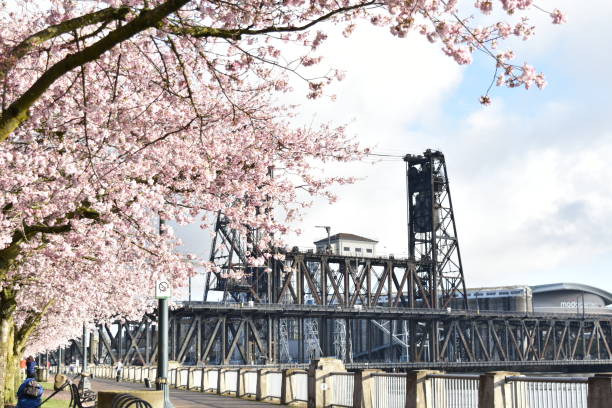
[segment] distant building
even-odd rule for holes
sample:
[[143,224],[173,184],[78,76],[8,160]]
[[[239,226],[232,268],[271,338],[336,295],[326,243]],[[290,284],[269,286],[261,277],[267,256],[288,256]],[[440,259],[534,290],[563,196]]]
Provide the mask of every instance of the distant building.
[[329,250],[334,254],[339,255],[370,257],[376,256],[376,245],[378,241],[353,234],[347,233],[339,233],[329,237],[329,242],[327,237],[314,242],[317,253],[325,252],[330,246]]
[[533,311],[532,295],[532,291],[529,286],[519,285],[514,286],[488,287],[467,289],[468,308],[472,310],[503,311]]
[[532,286],[534,311],[561,313],[580,313],[584,310],[585,313],[602,313],[611,311],[605,307],[612,304],[612,294],[602,289],[578,283],[557,283],[553,284]]
[[604,290],[590,286],[576,283],[555,283],[545,285],[529,286],[523,285],[515,286],[475,288],[467,289],[468,307],[473,310],[517,311],[521,312],[525,311],[557,313],[612,313],[612,294]]

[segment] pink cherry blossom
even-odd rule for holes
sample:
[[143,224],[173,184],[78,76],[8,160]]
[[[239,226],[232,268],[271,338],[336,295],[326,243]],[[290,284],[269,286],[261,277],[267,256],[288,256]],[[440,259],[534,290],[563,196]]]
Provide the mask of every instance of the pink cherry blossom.
[[553,24],[561,24],[567,22],[566,15],[558,9],[554,9],[552,13],[550,13],[551,17],[553,21]]
[[[496,83],[510,87],[545,86],[544,76],[529,65],[511,65],[512,52],[493,53],[491,49],[510,37],[528,39],[535,33],[527,18],[531,0],[477,0],[484,24],[475,26],[471,6],[463,10],[456,1],[348,0],[339,2],[292,0],[246,0],[236,4],[194,0],[52,0],[44,2],[0,0],[0,257],[0,303],[15,300],[18,306],[8,319],[19,329],[40,314],[40,321],[27,342],[30,352],[52,349],[79,333],[82,322],[101,322],[119,318],[136,319],[152,307],[151,290],[156,279],[165,275],[177,286],[198,269],[210,272],[217,267],[176,249],[182,244],[167,225],[159,235],[158,218],[183,224],[196,222],[210,230],[216,213],[223,212],[239,233],[260,229],[262,249],[282,245],[282,237],[289,232],[288,222],[298,217],[316,195],[334,201],[331,186],[355,181],[349,178],[318,176],[315,167],[327,162],[358,160],[365,152],[339,125],[300,128],[290,123],[298,108],[276,104],[279,95],[293,90],[296,77],[306,82],[306,98],[320,98],[333,81],[342,79],[344,73],[328,66],[327,75],[313,74],[312,68],[325,63],[316,54],[329,35],[323,22],[339,25],[347,38],[362,21],[387,28],[393,36],[404,37],[414,31],[426,36],[459,64],[471,64],[476,50],[491,59],[492,69],[501,71]],[[508,21],[498,21],[488,16],[496,3],[508,14]],[[565,22],[565,15],[558,10],[550,12],[554,24]],[[253,265],[264,265],[266,256],[251,256]],[[237,267],[233,273],[239,277],[244,271]],[[487,94],[480,102],[491,102]]]

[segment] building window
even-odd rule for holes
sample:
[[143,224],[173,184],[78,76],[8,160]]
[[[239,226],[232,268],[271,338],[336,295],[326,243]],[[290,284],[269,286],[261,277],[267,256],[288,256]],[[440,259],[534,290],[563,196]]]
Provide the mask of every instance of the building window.
[[369,249],[366,249],[367,254],[368,253],[372,253],[373,252],[372,249],[368,248]]
[[355,248],[355,252],[362,252],[362,249],[360,248]]
[[350,247],[344,247],[344,251],[350,251]]

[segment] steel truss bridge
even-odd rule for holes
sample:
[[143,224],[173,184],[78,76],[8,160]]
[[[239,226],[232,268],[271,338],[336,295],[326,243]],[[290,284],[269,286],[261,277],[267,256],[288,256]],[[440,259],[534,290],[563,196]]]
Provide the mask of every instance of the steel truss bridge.
[[[286,254],[285,260],[276,265],[283,273],[270,273],[283,279],[269,282],[271,303],[241,302],[201,302],[186,304],[170,312],[170,359],[183,364],[237,365],[306,364],[311,358],[334,355],[344,360],[349,367],[375,367],[391,369],[442,368],[451,371],[510,368],[522,371],[581,371],[608,370],[612,368],[612,316],[463,310],[459,309],[434,309],[419,301],[415,294],[418,287],[417,265],[404,259],[362,258],[296,252]],[[124,364],[149,365],[155,363],[157,356],[156,316],[150,315],[141,321],[100,325],[90,343],[92,357],[98,364],[113,364],[121,360]],[[307,329],[309,323],[318,326],[319,354],[314,356]],[[65,356],[80,356],[81,341],[75,341]],[[344,345],[336,345],[338,321],[342,323]],[[261,284],[254,273],[250,279],[251,288]],[[289,343],[294,353],[283,353]]]
[[[524,371],[599,371],[612,369],[612,316],[475,311],[469,310],[445,161],[442,153],[429,150],[422,155],[405,157],[407,182],[409,257],[405,259],[345,256],[331,249],[304,252],[296,248],[290,251],[273,250],[265,267],[249,267],[248,256],[264,254],[258,247],[258,231],[251,230],[244,236],[229,228],[229,220],[219,213],[210,259],[220,267],[218,271],[207,275],[203,301],[185,304],[170,312],[170,359],[186,365],[300,365],[322,356],[335,356],[354,368],[364,367],[394,369],[437,368],[448,370],[478,370],[508,368]],[[90,360],[100,364],[151,365],[157,360],[157,327],[155,315],[149,315],[139,322],[118,322],[112,325],[100,325],[89,340]],[[63,358],[69,362],[81,354],[81,341],[75,340]],[[222,294],[222,301],[211,302],[213,293]],[[245,277],[233,280],[236,271]]]

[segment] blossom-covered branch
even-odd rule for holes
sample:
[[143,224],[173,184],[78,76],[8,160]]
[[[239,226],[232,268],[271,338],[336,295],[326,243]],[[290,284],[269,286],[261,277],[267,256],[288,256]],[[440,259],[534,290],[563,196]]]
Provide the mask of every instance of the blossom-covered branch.
[[[208,272],[215,267],[204,260],[177,251],[181,244],[168,225],[161,236],[154,220],[161,218],[181,224],[197,222],[205,229],[211,228],[211,214],[223,213],[236,231],[262,230],[261,249],[249,254],[252,263],[260,265],[289,229],[288,225],[317,195],[332,199],[331,186],[354,181],[350,178],[317,176],[316,166],[324,162],[357,160],[367,152],[339,125],[303,128],[291,123],[296,108],[275,103],[281,94],[290,92],[293,77],[306,82],[306,97],[320,98],[329,84],[342,78],[342,73],[328,68],[325,75],[311,74],[322,61],[315,53],[328,37],[321,23],[340,24],[348,37],[359,21],[387,27],[392,35],[403,37],[414,31],[441,45],[442,51],[463,65],[471,62],[474,51],[483,51],[492,61],[496,84],[512,87],[544,86],[544,77],[529,65],[512,65],[513,51],[497,49],[509,37],[528,38],[534,33],[525,13],[534,6],[531,0],[478,1],[476,6],[485,19],[495,4],[507,12],[508,21],[491,21],[479,29],[468,16],[474,9],[457,7],[457,1],[411,0],[346,0],[339,2],[292,0],[211,1],[207,0],[52,0],[48,2],[12,1],[10,8],[0,0],[0,289],[0,339],[17,332],[33,351],[54,347],[79,331],[83,321],[106,321],[120,316],[135,318],[152,309],[147,290],[162,274],[178,285],[198,270]],[[10,356],[0,341],[0,371]],[[561,23],[566,18],[557,10],[550,13],[553,23]],[[26,333],[24,326],[38,326]],[[4,388],[0,375],[0,395]]]

